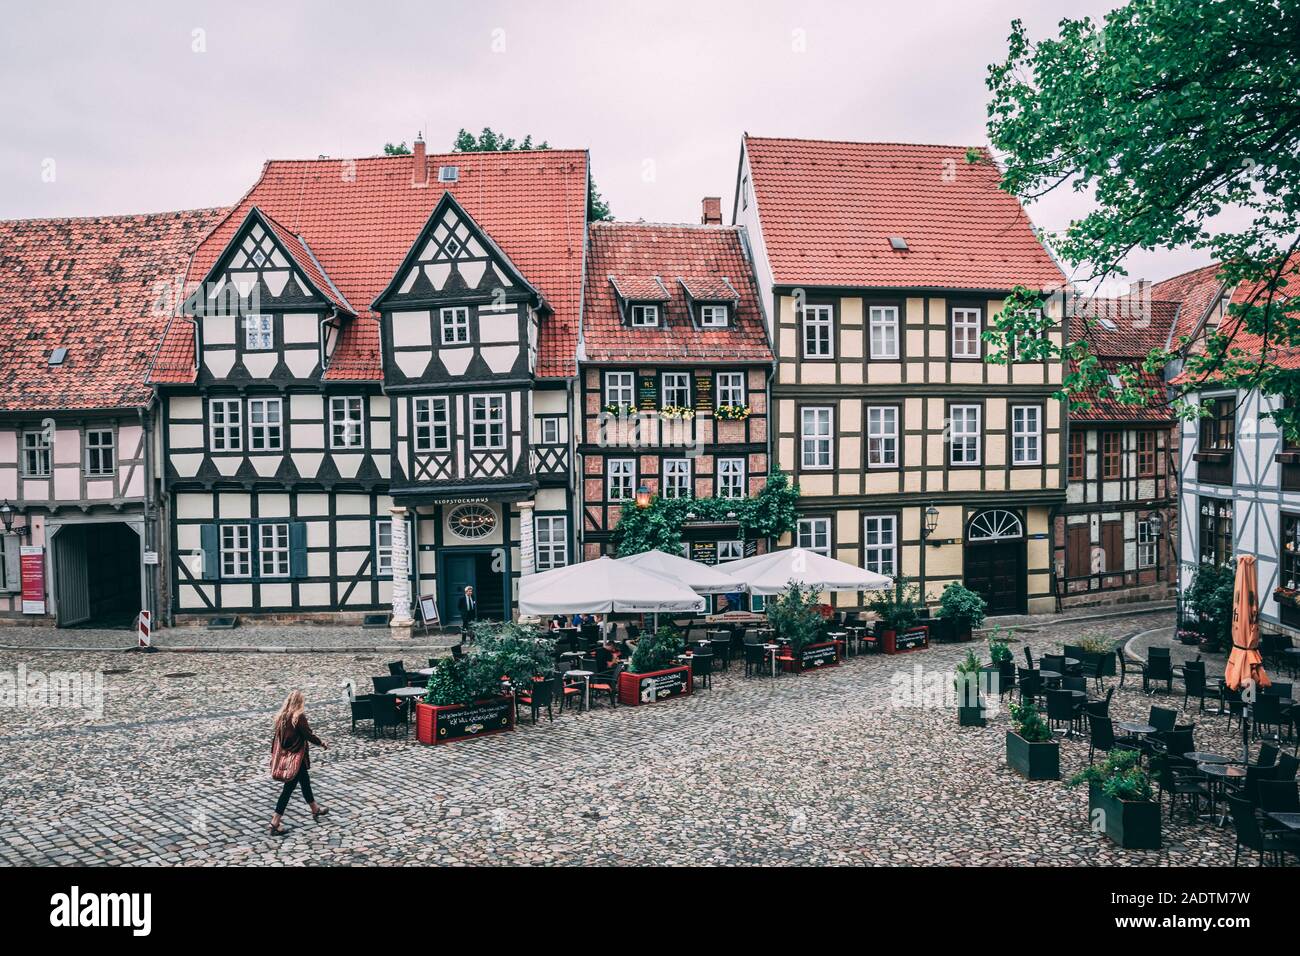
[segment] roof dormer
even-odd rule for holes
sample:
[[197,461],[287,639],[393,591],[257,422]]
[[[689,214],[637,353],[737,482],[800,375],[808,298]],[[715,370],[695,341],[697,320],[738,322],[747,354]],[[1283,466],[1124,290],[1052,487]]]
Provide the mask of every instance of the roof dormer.
[[740,298],[738,292],[726,276],[686,276],[677,279],[684,293],[688,310],[695,326],[700,329],[724,329],[733,327],[735,320],[735,310]]
[[616,293],[621,322],[626,326],[633,328],[661,328],[666,326],[666,306],[672,297],[660,276],[614,275],[610,274],[609,280]]

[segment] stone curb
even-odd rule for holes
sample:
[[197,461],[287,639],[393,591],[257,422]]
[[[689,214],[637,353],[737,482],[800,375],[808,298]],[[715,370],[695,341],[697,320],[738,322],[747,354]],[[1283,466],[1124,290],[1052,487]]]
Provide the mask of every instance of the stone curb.
[[[1051,621],[1032,621],[1006,626],[1000,629],[1005,633],[1027,628],[1036,629],[1110,620],[1175,611],[1175,604],[1161,605],[1136,607],[1131,610],[1102,612],[1098,614],[1077,616]],[[990,636],[995,628],[985,627],[973,630],[972,635]]]

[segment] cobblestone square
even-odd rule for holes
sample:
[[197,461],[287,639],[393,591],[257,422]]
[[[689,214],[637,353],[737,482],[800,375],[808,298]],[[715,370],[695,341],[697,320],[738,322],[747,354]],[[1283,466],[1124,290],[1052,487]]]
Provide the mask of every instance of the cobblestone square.
[[[987,643],[943,646],[902,656],[854,656],[838,667],[802,676],[747,678],[738,663],[691,697],[650,707],[571,711],[513,733],[433,748],[407,740],[373,740],[368,725],[352,734],[341,684],[350,678],[363,693],[396,657],[421,667],[428,652],[218,653],[123,654],[121,633],[57,636],[95,646],[83,651],[42,651],[37,644],[56,632],[0,631],[0,673],[103,672],[103,713],[22,707],[5,710],[0,722],[0,861],[6,864],[526,864],[1222,865],[1232,863],[1233,831],[1165,815],[1162,851],[1123,851],[1088,829],[1086,790],[1058,782],[1028,783],[1004,766],[1005,706],[981,729],[959,729],[953,709],[895,706],[899,681],[951,670],[971,646],[987,660]],[[287,692],[297,686],[307,695],[309,718],[330,749],[313,748],[312,784],[332,815],[314,824],[297,795],[284,820],[293,832],[280,841],[264,832],[279,788],[267,773],[271,718]],[[1087,624],[1086,632],[1168,642],[1172,615],[1144,614]],[[1036,656],[1080,637],[1081,624],[1046,618],[1023,629],[1012,649],[1019,659],[1027,642]],[[1197,749],[1240,754],[1240,736],[1220,717],[1197,714],[1192,703]],[[1145,717],[1152,704],[1182,707],[1182,694],[1147,696],[1129,680],[1111,702],[1116,718]],[[1077,736],[1061,744],[1062,778],[1087,763],[1088,738]],[[341,629],[316,643],[345,647],[376,641],[357,629]],[[160,636],[162,644],[194,638],[180,631]]]

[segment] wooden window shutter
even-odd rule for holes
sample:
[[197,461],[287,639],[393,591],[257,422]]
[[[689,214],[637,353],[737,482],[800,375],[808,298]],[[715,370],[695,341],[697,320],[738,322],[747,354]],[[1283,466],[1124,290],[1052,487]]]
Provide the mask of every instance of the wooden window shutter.
[[1119,521],[1107,521],[1102,523],[1101,528],[1102,549],[1105,555],[1105,571],[1110,574],[1124,571],[1123,523]]
[[202,553],[202,567],[200,580],[219,580],[220,562],[218,525],[214,524],[202,524],[200,528],[200,545]]
[[20,542],[17,535],[3,535],[3,563],[4,573],[3,580],[0,584],[0,592],[16,592],[21,591],[20,554]]
[[302,578],[307,576],[307,545],[306,524],[302,522],[290,522],[289,527],[290,565],[290,576],[294,578]]
[[1091,574],[1091,550],[1089,526],[1085,524],[1069,526],[1067,530],[1067,568],[1066,572],[1068,577],[1082,577]]

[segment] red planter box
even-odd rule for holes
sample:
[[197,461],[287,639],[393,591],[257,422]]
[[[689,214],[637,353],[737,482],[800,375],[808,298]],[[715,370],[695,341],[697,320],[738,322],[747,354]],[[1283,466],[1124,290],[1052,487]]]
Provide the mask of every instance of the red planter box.
[[885,631],[882,638],[883,651],[887,654],[895,654],[928,648],[929,644],[928,634],[929,630],[928,625],[918,625],[901,634],[890,631]]
[[684,665],[648,673],[633,673],[625,671],[620,674],[618,689],[620,703],[627,706],[636,706],[681,696],[689,696],[693,688],[692,672],[689,666]]
[[817,670],[840,663],[842,642],[832,641],[806,645],[799,653],[788,649],[791,659],[778,658],[778,662],[786,672],[799,673]]
[[420,702],[416,703],[416,719],[417,741],[426,744],[438,744],[480,737],[515,729],[515,702],[513,696],[502,696],[474,702],[469,705],[454,705],[436,706]]

